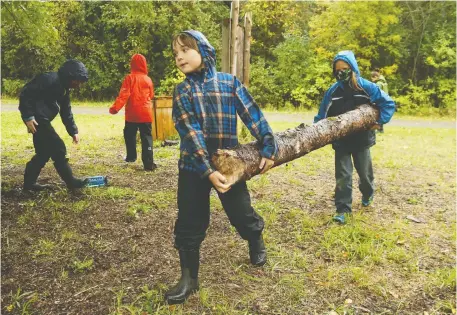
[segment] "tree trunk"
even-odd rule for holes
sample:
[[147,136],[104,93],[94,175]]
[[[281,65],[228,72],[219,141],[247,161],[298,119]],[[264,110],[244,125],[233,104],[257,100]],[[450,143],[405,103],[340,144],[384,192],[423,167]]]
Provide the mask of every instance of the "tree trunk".
[[[320,148],[352,133],[370,129],[376,122],[380,113],[375,107],[368,105],[362,105],[356,109],[335,117],[324,119],[313,125],[308,125],[302,124],[294,129],[289,129],[283,132],[276,133],[275,136],[278,146],[278,153],[274,163],[274,167],[293,160],[303,156],[310,152]],[[212,157],[212,162],[216,169],[227,178],[228,182],[232,185],[240,180],[247,180],[260,173],[259,165],[261,160],[258,142],[251,142],[229,150],[218,150]]]

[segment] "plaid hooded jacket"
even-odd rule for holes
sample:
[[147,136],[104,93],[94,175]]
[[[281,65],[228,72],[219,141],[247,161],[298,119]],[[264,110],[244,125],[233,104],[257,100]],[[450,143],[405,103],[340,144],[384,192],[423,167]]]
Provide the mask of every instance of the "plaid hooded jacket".
[[174,93],[172,115],[175,127],[181,137],[179,168],[185,170],[198,173],[202,177],[206,177],[215,171],[210,159],[212,154],[218,149],[234,148],[238,144],[236,115],[238,114],[243,122],[260,144],[262,157],[274,159],[277,152],[277,145],[271,129],[260,109],[247,90],[235,76],[227,73],[216,72],[215,63],[216,57],[215,50],[202,33],[192,30],[184,32],[196,39],[204,65],[203,71],[187,74],[185,80],[176,86]]

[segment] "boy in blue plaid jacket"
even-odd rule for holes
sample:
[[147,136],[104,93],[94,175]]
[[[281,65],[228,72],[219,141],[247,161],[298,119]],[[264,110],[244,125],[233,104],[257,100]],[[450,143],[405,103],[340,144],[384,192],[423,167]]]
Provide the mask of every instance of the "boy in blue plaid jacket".
[[246,181],[239,182],[230,187],[226,182],[226,178],[212,166],[210,158],[217,149],[232,148],[238,144],[237,131],[237,113],[253,135],[262,145],[260,167],[263,173],[273,166],[277,149],[277,145],[271,129],[257,105],[247,90],[237,78],[231,74],[216,72],[215,63],[215,51],[202,33],[192,30],[180,33],[173,39],[172,47],[177,67],[186,75],[186,79],[175,88],[173,103],[173,121],[181,139],[179,167],[178,192],[178,217],[175,224],[175,247],[179,250],[179,254],[182,274],[179,283],[165,294],[166,301],[170,304],[183,303],[190,294],[198,290],[199,249],[209,224],[210,210],[210,192],[213,186],[216,189],[227,216],[242,238],[248,241],[250,260],[253,265],[262,266],[266,261],[266,252],[262,236],[264,221],[252,208]]

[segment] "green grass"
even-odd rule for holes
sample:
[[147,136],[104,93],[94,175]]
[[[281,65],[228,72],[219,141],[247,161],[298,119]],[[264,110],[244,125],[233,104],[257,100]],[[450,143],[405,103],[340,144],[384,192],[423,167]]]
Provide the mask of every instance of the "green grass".
[[[81,176],[109,174],[111,186],[87,189],[76,193],[65,190],[50,162],[44,169],[40,178],[60,186],[56,191],[30,195],[20,192],[24,164],[34,155],[32,140],[16,113],[4,112],[2,116],[2,203],[7,202],[2,218],[2,256],[7,264],[17,263],[22,268],[20,273],[12,267],[13,274],[3,273],[2,280],[9,289],[5,295],[4,310],[19,313],[47,313],[53,301],[49,296],[62,294],[60,298],[70,299],[69,287],[78,292],[101,283],[105,288],[92,295],[88,292],[75,307],[84,309],[84,298],[97,300],[109,314],[298,314],[307,313],[324,314],[335,311],[341,314],[357,314],[362,306],[377,314],[416,314],[420,313],[439,314],[455,312],[455,249],[456,235],[455,212],[455,185],[456,129],[406,128],[389,126],[384,134],[377,136],[377,145],[371,149],[376,182],[374,206],[362,208],[354,174],[353,217],[346,226],[333,225],[334,153],[330,145],[248,181],[253,206],[265,220],[264,238],[268,248],[269,262],[262,268],[254,268],[248,264],[247,245],[230,225],[216,194],[211,195],[211,224],[202,247],[201,290],[184,305],[170,307],[163,303],[163,294],[179,276],[178,256],[173,248],[173,225],[176,218],[176,187],[178,148],[154,146],[154,157],[160,166],[156,172],[146,173],[141,170],[141,160],[128,166],[121,161],[125,150],[122,136],[123,116],[79,115],[75,117],[80,130],[81,144],[74,145],[58,118],[52,123],[65,142],[75,173]],[[271,123],[274,132],[296,127],[297,123],[283,122]],[[51,285],[37,277],[25,281],[20,274],[40,272],[41,279],[54,279]],[[31,280],[34,287],[47,287],[40,293],[28,289]],[[407,215],[421,219],[422,223],[412,222]],[[15,280],[13,284],[7,281],[11,275]]]

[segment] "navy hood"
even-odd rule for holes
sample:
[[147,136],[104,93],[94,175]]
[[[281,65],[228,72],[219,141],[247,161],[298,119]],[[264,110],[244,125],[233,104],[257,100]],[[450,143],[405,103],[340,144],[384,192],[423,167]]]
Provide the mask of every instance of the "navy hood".
[[88,72],[85,66],[82,62],[73,59],[69,59],[59,68],[58,73],[59,77],[63,82],[65,87],[69,86],[70,81],[75,80],[84,82],[88,81],[89,77]]
[[206,79],[209,79],[214,77],[216,73],[216,52],[213,46],[209,42],[205,36],[201,32],[194,30],[187,30],[182,32],[194,38],[197,42],[198,48],[204,64],[205,66],[204,70]]
[[341,60],[347,63],[351,68],[354,73],[356,73],[357,77],[361,76],[360,75],[360,72],[358,66],[355,56],[353,52],[349,50],[345,50],[347,51],[342,51],[337,54],[333,60],[333,73],[335,76],[335,65],[338,60]]

